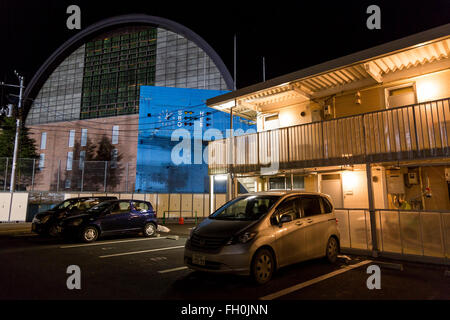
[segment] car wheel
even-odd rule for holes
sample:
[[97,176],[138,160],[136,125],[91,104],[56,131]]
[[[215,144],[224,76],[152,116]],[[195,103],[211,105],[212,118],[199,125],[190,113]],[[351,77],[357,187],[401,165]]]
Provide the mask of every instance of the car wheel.
[[275,265],[273,255],[269,250],[265,249],[261,249],[256,252],[253,260],[252,267],[252,275],[254,280],[259,284],[264,284],[268,282],[272,277]]
[[336,238],[332,237],[330,237],[327,244],[326,251],[326,256],[327,260],[331,263],[335,263],[337,259],[337,257],[339,253],[339,246],[337,241]]
[[48,230],[48,234],[52,237],[54,237],[58,236],[58,227],[56,223],[53,223]]
[[151,223],[147,223],[144,228],[144,230],[143,232],[145,237],[151,237],[156,235],[156,231],[157,229],[155,225],[156,224]]
[[91,226],[87,226],[89,227],[84,228],[81,234],[81,240],[86,243],[93,242],[98,238],[98,231],[95,227]]

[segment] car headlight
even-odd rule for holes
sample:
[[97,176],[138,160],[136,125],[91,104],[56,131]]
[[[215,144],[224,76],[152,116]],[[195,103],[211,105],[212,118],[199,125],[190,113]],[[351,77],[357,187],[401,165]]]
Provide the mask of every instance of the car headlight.
[[70,225],[68,226],[76,226],[80,225],[83,221],[84,220],[80,218],[78,219],[72,220],[66,224]]
[[193,227],[190,232],[188,239],[188,240],[191,239],[192,236],[194,232],[197,228],[198,227]]
[[230,245],[239,243],[244,244],[252,240],[256,237],[257,233],[258,232],[247,232],[240,234],[231,238],[228,242],[227,245]]

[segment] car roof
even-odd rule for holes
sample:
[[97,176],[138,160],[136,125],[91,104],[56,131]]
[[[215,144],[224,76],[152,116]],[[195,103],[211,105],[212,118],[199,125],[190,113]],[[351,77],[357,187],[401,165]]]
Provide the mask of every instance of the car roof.
[[116,200],[117,198],[118,197],[110,196],[87,196],[83,197],[80,197],[68,198],[63,201],[71,200],[75,200],[92,199],[105,199]]
[[125,202],[129,201],[138,202],[150,202],[148,201],[136,199],[112,199],[104,202]]
[[274,191],[266,191],[249,193],[243,194],[238,195],[241,196],[264,196],[271,195],[276,196],[295,195],[317,195],[321,196],[328,197],[328,195],[318,192],[313,192],[297,190],[287,190],[285,191],[281,190],[278,190]]

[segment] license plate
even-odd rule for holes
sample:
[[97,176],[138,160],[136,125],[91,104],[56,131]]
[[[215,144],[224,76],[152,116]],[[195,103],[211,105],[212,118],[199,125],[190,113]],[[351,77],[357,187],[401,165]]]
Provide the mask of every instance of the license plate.
[[32,224],[32,231],[35,231],[36,229],[36,225],[34,224]]
[[192,259],[192,263],[198,265],[204,266],[205,264],[205,256],[201,255],[193,254]]

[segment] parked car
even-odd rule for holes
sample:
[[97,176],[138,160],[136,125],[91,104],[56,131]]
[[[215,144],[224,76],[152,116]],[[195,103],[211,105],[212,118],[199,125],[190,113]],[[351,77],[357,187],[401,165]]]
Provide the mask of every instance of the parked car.
[[58,234],[57,227],[60,220],[66,217],[80,214],[82,212],[104,201],[112,200],[116,200],[117,197],[98,196],[96,197],[87,197],[69,198],[51,208],[50,210],[36,214],[32,221],[32,231],[41,235],[46,235],[55,236]]
[[144,236],[150,237],[155,235],[158,227],[156,214],[150,202],[134,200],[116,200],[103,202],[80,214],[63,219],[58,226],[58,230],[61,235],[71,238],[77,238],[84,242],[94,242],[99,236],[128,233],[136,233],[143,232]]
[[195,270],[220,273],[232,273],[250,275],[260,284],[267,283],[278,268],[314,258],[325,257],[332,263],[336,261],[340,246],[340,236],[337,226],[337,222],[330,196],[318,193],[296,192],[267,192],[242,195],[228,202],[193,229],[185,245],[184,260],[188,267]]

